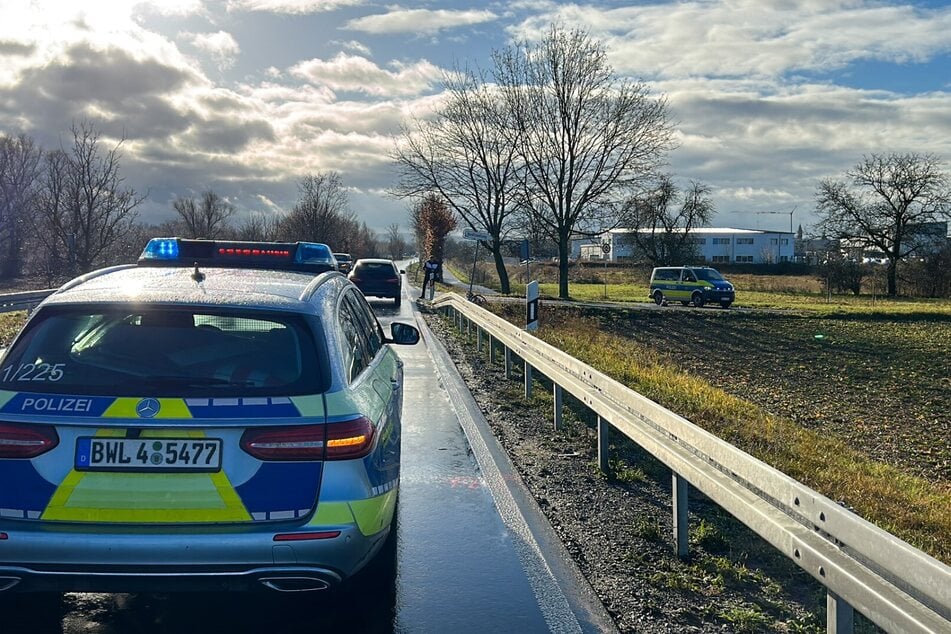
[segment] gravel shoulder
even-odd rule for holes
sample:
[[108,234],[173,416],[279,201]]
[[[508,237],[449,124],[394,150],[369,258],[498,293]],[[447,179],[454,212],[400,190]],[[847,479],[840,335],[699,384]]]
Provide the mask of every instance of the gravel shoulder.
[[[537,386],[532,401],[523,399],[521,377],[506,379],[501,364],[492,365],[445,320],[434,314],[425,314],[426,322],[444,345],[519,474],[621,631],[628,632],[821,632],[825,630],[825,591],[819,584],[696,491],[691,491],[690,535],[692,556],[685,562],[673,555],[670,497],[671,476],[668,469],[628,441],[619,441],[612,448],[614,478],[608,479],[597,470],[595,423],[581,407],[574,407],[568,398],[564,428],[556,432],[547,413],[551,411],[550,391]],[[875,631],[861,622],[857,631]]]

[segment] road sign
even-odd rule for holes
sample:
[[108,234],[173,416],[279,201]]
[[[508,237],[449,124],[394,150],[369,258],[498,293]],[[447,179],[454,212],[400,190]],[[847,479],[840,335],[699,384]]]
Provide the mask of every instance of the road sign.
[[604,241],[605,242],[601,242],[601,249],[603,253],[607,254],[611,252],[611,246],[610,242]]
[[463,238],[467,240],[484,241],[491,241],[491,236],[488,232],[480,231],[476,231],[472,229],[468,228],[463,230]]

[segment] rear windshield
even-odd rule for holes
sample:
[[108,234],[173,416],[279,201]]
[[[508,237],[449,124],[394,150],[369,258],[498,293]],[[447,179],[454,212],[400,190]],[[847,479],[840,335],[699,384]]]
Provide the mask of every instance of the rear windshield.
[[250,396],[307,394],[320,392],[321,381],[316,346],[305,320],[293,315],[247,311],[215,311],[172,309],[104,310],[100,307],[89,309],[46,309],[34,317],[29,326],[3,359],[0,369],[0,389],[29,392],[131,396]]
[[364,262],[356,266],[355,272],[362,276],[367,278],[374,277],[381,278],[385,277],[390,278],[397,276],[394,266],[388,262]]

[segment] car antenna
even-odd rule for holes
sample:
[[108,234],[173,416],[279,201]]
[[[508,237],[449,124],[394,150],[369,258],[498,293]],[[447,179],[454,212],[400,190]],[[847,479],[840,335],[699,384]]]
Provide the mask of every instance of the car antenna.
[[205,274],[200,271],[197,262],[194,263],[194,271],[190,277],[198,283],[202,283],[205,279]]

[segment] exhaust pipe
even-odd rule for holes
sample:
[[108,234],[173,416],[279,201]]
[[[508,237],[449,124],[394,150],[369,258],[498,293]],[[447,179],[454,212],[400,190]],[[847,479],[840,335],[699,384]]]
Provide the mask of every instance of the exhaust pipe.
[[295,577],[276,577],[262,578],[258,581],[268,588],[280,592],[304,592],[324,590],[330,588],[330,583],[324,579],[316,577],[293,576]]
[[2,592],[10,589],[17,585],[21,580],[19,577],[0,576],[0,592]]

